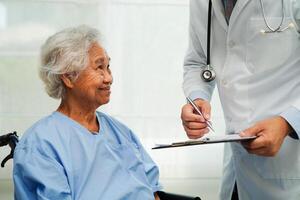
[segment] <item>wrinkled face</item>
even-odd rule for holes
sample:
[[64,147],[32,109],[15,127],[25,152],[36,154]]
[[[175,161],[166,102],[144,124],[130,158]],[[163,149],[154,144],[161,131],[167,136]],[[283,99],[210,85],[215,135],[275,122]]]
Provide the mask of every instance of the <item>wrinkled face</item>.
[[89,55],[89,62],[87,67],[81,72],[76,80],[73,84],[74,86],[72,90],[73,95],[78,99],[85,105],[92,106],[96,108],[100,106],[109,102],[110,96],[111,90],[110,92],[110,87],[113,81],[111,72],[109,66],[109,58],[104,49],[96,43],[91,45],[88,53]]

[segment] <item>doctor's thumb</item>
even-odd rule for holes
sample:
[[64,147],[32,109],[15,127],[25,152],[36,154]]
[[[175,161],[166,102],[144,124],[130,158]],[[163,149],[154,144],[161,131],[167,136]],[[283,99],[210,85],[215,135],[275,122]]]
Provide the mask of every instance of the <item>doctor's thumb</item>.
[[201,106],[200,108],[203,115],[206,120],[209,120],[211,116],[211,107],[209,103],[205,101],[204,101]]
[[259,126],[255,126],[255,125],[251,127],[244,130],[239,133],[240,136],[242,137],[253,136],[257,135],[260,131],[261,130],[257,127]]

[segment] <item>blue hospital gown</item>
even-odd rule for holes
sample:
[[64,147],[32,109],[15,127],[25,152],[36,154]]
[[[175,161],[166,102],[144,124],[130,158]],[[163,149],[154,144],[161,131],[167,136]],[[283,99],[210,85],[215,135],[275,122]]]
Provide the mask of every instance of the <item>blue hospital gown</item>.
[[130,129],[115,119],[101,112],[97,112],[97,116],[100,126],[100,130],[98,134],[92,134],[85,128],[78,123],[58,112],[53,112],[50,116],[43,118],[28,129],[16,147],[14,155],[14,164],[13,175],[15,190],[15,199],[20,200],[50,199],[53,200],[103,200],[146,200],[154,199],[153,193],[161,189],[159,182],[159,173],[158,168],[144,149],[137,138]]

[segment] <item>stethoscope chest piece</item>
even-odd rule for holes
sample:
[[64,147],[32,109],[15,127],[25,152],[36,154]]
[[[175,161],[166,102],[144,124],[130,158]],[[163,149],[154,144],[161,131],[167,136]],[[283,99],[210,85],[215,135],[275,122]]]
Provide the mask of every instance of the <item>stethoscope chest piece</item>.
[[209,66],[211,65],[207,65],[206,69],[203,70],[201,76],[202,74],[202,79],[207,82],[209,82],[215,79],[216,75],[215,72],[212,67]]

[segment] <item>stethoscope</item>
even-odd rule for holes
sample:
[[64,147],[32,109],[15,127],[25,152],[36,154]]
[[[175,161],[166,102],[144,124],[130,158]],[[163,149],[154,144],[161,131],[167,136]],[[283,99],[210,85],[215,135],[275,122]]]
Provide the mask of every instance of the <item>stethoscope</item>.
[[212,66],[211,68],[210,61],[210,53],[211,35],[211,22],[212,14],[211,16],[212,8],[212,2],[213,1],[209,0],[208,13],[208,17],[207,34],[207,61],[205,69],[203,70],[201,75],[203,80],[207,82],[209,82],[215,79],[216,75],[215,71],[214,70]]
[[[212,0],[209,0],[208,11],[208,16],[207,35],[207,61],[205,69],[202,71],[201,75],[202,79],[206,82],[209,82],[215,79],[216,75],[216,74],[213,68],[210,63],[210,53],[211,37],[211,33],[212,7]],[[282,8],[282,14],[281,21],[277,28],[272,27],[267,21],[265,14],[265,11],[262,0],[259,0],[264,21],[266,26],[268,30],[261,30],[260,32],[264,34],[269,33],[277,33],[282,32],[293,26],[293,24],[292,23],[287,26],[283,28],[282,27],[284,20],[285,16],[284,9],[284,4],[283,0],[281,0]]]

